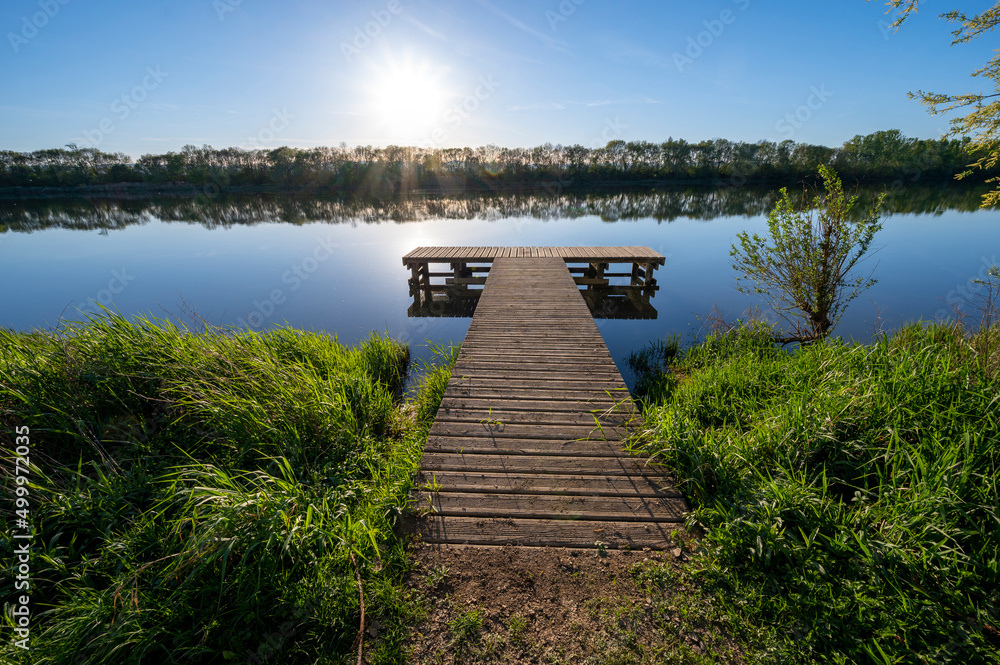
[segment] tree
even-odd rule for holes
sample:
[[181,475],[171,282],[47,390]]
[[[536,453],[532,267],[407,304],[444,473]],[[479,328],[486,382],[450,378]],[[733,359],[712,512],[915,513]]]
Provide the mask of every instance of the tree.
[[[964,108],[972,109],[965,115],[950,120],[951,128],[947,136],[969,136],[971,140],[966,149],[976,157],[969,169],[956,176],[960,178],[971,174],[973,168],[985,170],[993,168],[1000,158],[1000,81],[1000,50],[982,67],[973,72],[972,76],[987,79],[993,84],[992,94],[975,93],[947,94],[920,91],[908,94],[911,99],[918,99],[928,107],[930,113],[937,115]],[[952,45],[969,42],[992,30],[1000,24],[1000,1],[993,7],[971,17],[963,12],[953,11],[944,13],[939,16],[960,26],[953,31],[954,38]],[[920,0],[890,0],[886,4],[899,12],[893,26],[898,29],[910,14],[917,11]],[[983,196],[982,207],[1000,204],[1000,177],[993,177],[986,181],[998,183],[997,188]]]
[[852,224],[849,216],[858,196],[845,197],[838,174],[822,164],[818,170],[824,182],[825,194],[815,196],[811,211],[796,210],[786,188],[780,190],[781,198],[768,217],[769,238],[740,231],[730,253],[733,258],[733,268],[743,275],[737,277],[737,290],[747,294],[759,294],[775,312],[793,327],[791,334],[777,339],[782,342],[810,342],[825,337],[836,324],[848,304],[861,292],[877,282],[870,276],[852,276],[851,271],[868,251],[881,224],[879,217],[884,195],[878,197],[867,214]]

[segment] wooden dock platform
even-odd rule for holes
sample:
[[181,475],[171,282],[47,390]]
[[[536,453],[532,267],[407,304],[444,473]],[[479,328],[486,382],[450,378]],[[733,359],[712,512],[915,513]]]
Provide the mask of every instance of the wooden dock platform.
[[[411,316],[471,316],[494,261],[500,258],[558,258],[564,261],[590,307],[592,315],[598,318],[656,318],[656,310],[650,304],[650,299],[658,289],[654,275],[655,268],[664,264],[665,257],[647,247],[629,246],[611,247],[420,247],[403,256],[403,263],[412,272],[408,284],[413,303],[407,312]],[[617,271],[611,269],[613,265],[624,265]]]
[[[426,543],[663,549],[672,546],[671,532],[682,529],[686,503],[662,471],[623,451],[623,439],[642,423],[623,380],[599,332],[577,284],[557,248],[534,248],[526,255],[490,247],[492,267],[428,439],[421,463],[419,506],[430,510],[420,521],[420,535]],[[623,250],[615,258],[639,261],[650,268],[663,258],[648,248],[584,248],[587,260],[603,261],[597,250]],[[450,253],[456,264],[482,258],[482,254]],[[407,257],[425,258],[430,254],[422,247]]]

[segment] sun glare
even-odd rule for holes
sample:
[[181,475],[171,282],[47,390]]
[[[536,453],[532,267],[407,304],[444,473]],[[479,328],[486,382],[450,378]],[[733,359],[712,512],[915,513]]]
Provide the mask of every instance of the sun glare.
[[404,142],[410,144],[417,144],[429,138],[435,128],[443,122],[447,92],[442,88],[440,73],[433,72],[430,65],[425,61],[418,64],[408,60],[375,70],[370,80],[369,93],[377,132],[390,142]]

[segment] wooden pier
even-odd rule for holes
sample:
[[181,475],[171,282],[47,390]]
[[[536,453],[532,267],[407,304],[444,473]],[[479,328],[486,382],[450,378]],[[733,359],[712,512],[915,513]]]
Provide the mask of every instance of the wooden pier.
[[[642,266],[636,278],[653,288],[652,271],[664,258],[645,247],[598,248],[420,248],[403,258],[410,268],[421,259],[445,260],[454,265],[453,279],[480,279],[468,265],[488,258],[491,266],[471,324],[428,439],[421,463],[419,506],[429,510],[419,524],[421,539],[430,543],[656,549],[672,547],[671,532],[682,528],[686,504],[661,470],[623,451],[623,441],[642,421],[601,336],[567,263],[572,260],[586,261],[597,272],[602,264],[625,261]],[[417,266],[418,286],[432,276]]]
[[[411,272],[408,284],[413,303],[407,312],[411,316],[471,316],[481,295],[493,262],[500,258],[559,258],[564,260],[595,318],[656,319],[656,310],[649,303],[658,288],[653,273],[664,261],[664,257],[646,247],[623,247],[420,247],[404,256],[403,263]],[[615,271],[611,266],[622,266]]]

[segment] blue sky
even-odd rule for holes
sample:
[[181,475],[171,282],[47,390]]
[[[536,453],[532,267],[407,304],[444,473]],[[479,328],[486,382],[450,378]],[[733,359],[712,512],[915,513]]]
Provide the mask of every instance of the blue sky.
[[[907,97],[907,91],[966,92],[984,88],[968,75],[992,55],[988,40],[951,47],[950,25],[935,16],[954,7],[932,3],[893,34],[882,2],[857,0],[661,2],[609,2],[605,0],[369,0],[269,2],[262,0],[199,0],[151,1],[6,0],[0,8],[0,149],[31,150],[74,143],[137,155],[177,150],[185,144],[254,147],[338,145],[531,146],[546,143],[602,145],[610,139],[661,141],[667,139],[793,140],[837,146],[856,135],[893,127],[918,138],[939,137],[947,123]],[[991,0],[955,6],[970,13],[990,7]]]

